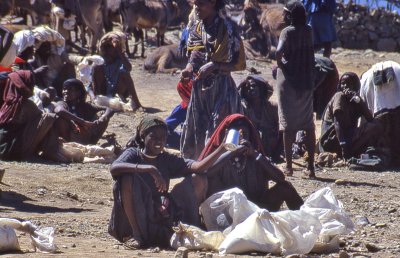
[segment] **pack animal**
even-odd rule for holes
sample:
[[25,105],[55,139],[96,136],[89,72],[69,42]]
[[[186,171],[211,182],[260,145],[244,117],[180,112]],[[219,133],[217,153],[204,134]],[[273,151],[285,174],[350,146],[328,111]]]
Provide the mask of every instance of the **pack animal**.
[[170,44],[172,45],[162,46],[158,48],[148,55],[144,63],[144,69],[152,72],[163,73],[174,73],[181,69],[184,69],[189,59],[183,54],[181,52],[178,48],[178,44]]
[[[138,32],[134,34],[135,42],[141,41],[142,51],[141,56],[144,57],[144,42],[143,33],[137,30],[145,29],[157,28],[157,46],[160,46],[164,44],[164,35],[169,25],[179,14],[179,9],[175,1],[169,0],[154,0],[150,1],[138,0],[121,0],[121,12],[124,28],[125,31]],[[137,53],[137,45],[136,43],[133,52],[129,54],[129,49],[127,49],[129,55],[132,57]]]

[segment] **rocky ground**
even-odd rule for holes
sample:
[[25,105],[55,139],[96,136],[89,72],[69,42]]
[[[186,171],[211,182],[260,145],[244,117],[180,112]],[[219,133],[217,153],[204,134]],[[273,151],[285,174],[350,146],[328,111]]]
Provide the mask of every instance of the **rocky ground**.
[[[39,160],[32,162],[2,162],[1,167],[5,168],[6,172],[1,187],[0,216],[30,220],[38,225],[55,227],[55,241],[59,248],[59,256],[104,257],[140,257],[159,257],[174,256],[174,251],[155,248],[135,251],[126,250],[108,235],[107,227],[113,201],[112,194],[113,181],[108,171],[110,165],[94,164],[56,164]],[[340,252],[322,255],[326,257],[400,257],[400,220],[399,195],[400,175],[396,169],[383,172],[352,171],[344,168],[327,169],[317,172],[318,180],[305,180],[300,178],[300,168],[290,180],[304,198],[316,190],[329,185],[336,195],[343,203],[346,210],[355,223],[368,221],[367,225],[357,225],[357,230],[351,235],[341,237],[341,245]],[[165,118],[175,105],[179,104],[179,97],[175,89],[179,76],[164,74],[150,74],[142,70],[143,59],[132,59],[134,67],[132,74],[140,98],[149,111]],[[384,60],[400,61],[400,54],[368,51],[355,51],[336,48],[332,57],[341,73],[348,71],[353,71],[360,75],[374,63]],[[119,142],[123,145],[132,133],[142,114],[115,114],[106,133],[116,133]],[[248,67],[253,67],[261,72],[264,77],[274,83],[271,77],[271,62],[248,61]],[[22,252],[27,256],[43,257],[45,255],[33,252],[28,235],[18,234]],[[191,252],[188,257],[207,257],[218,255],[202,252]],[[247,71],[234,73],[234,78],[237,83],[247,75]],[[21,254],[7,254],[12,257]],[[252,257],[262,254],[248,254]]]

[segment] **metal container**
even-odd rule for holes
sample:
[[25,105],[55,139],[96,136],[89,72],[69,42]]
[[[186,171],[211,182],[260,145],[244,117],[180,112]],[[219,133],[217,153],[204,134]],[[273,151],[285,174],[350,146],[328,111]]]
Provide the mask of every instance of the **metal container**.
[[234,129],[230,129],[228,132],[228,134],[225,141],[225,146],[226,150],[231,151],[232,151],[236,150],[239,144],[240,137],[240,133],[239,131]]

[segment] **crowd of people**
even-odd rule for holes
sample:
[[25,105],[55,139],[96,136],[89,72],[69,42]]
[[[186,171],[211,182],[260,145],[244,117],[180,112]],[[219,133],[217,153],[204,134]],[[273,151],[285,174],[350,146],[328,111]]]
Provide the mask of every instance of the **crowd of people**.
[[[122,153],[111,165],[110,172],[114,180],[114,205],[109,225],[109,233],[129,248],[139,248],[155,245],[168,247],[173,225],[178,221],[201,227],[199,206],[208,197],[220,191],[235,187],[241,188],[250,201],[270,211],[278,211],[284,201],[289,209],[299,209],[304,202],[287,178],[293,176],[292,147],[298,132],[303,130],[305,137],[304,144],[308,162],[302,174],[303,178],[313,179],[317,178],[314,161],[315,152],[331,152],[348,161],[369,152],[389,164],[394,150],[398,145],[390,145],[384,137],[398,130],[400,94],[392,107],[375,110],[373,104],[377,97],[368,98],[368,87],[380,87],[390,83],[396,92],[400,86],[398,67],[393,65],[374,68],[371,79],[348,72],[339,77],[334,63],[329,59],[334,32],[328,40],[318,34],[318,25],[327,17],[320,12],[331,14],[334,7],[326,0],[320,7],[310,1],[304,3],[294,0],[289,1],[284,8],[285,29],[281,32],[276,53],[277,67],[273,70],[277,85],[272,85],[259,75],[250,75],[236,85],[230,72],[244,70],[246,66],[243,42],[231,20],[222,15],[224,0],[194,0],[195,16],[188,25],[186,47],[189,61],[181,76],[177,89],[182,101],[165,120],[155,116],[145,116],[139,123],[133,138]],[[39,155],[45,159],[62,162],[71,161],[60,152],[65,142],[77,142],[83,144],[96,144],[104,133],[114,113],[112,109],[94,104],[97,96],[118,97],[125,103],[130,97],[133,111],[146,111],[138,99],[130,72],[132,67],[124,51],[126,38],[118,32],[107,33],[100,41],[98,50],[103,63],[92,67],[90,82],[86,85],[76,77],[75,66],[83,61],[83,57],[66,53],[64,38],[56,31],[47,27],[40,27],[30,31],[21,31],[14,34],[1,27],[0,64],[0,160],[26,160]],[[240,133],[239,145],[233,150],[226,148],[226,136],[231,129]],[[321,135],[316,143],[314,112],[322,119]],[[169,192],[170,179],[185,178]],[[180,156],[166,152],[167,147],[180,149]],[[324,46],[324,57],[316,57],[314,51]],[[282,172],[275,164],[286,162]],[[268,187],[269,180],[275,182],[274,187]],[[270,100],[275,91],[277,102]],[[175,131],[181,123],[182,133]],[[360,92],[364,86],[365,98]]]

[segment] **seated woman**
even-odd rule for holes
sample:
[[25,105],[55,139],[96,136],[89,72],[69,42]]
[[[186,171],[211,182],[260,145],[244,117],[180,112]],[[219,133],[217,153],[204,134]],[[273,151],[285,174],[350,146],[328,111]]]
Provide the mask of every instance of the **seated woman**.
[[119,33],[113,32],[108,32],[100,41],[100,55],[104,58],[105,64],[93,67],[92,83],[89,87],[89,95],[93,101],[96,95],[101,95],[109,97],[115,97],[117,94],[125,102],[127,97],[132,98],[132,107],[134,111],[142,107],[137,95],[132,78],[130,74],[132,67],[126,54],[123,48],[125,47],[124,40]]
[[56,118],[55,114],[42,113],[33,102],[28,98],[33,95],[34,79],[34,74],[30,71],[26,70],[9,73],[7,79],[2,97],[2,104],[0,110],[0,159],[5,160],[25,160],[33,157],[41,151],[43,157],[58,161],[57,155],[59,147],[58,137],[53,128]]
[[[336,153],[341,157],[345,159],[358,156],[365,151],[368,146],[375,146],[376,142],[383,133],[382,128],[378,121],[374,120],[371,113],[368,109],[366,104],[358,95],[360,88],[360,81],[358,77],[355,73],[349,72],[342,75],[339,81],[338,87],[340,91],[335,94],[327,105],[323,118],[321,127],[320,148],[322,152],[331,152]],[[364,117],[367,122],[358,127],[357,125],[359,117]]]
[[278,109],[277,104],[269,100],[273,93],[273,89],[271,85],[260,76],[256,75],[249,75],[246,79],[239,84],[239,94],[240,94],[245,115],[248,117],[260,134],[262,145],[266,155],[271,158],[273,162],[282,162],[281,154],[283,156],[283,140],[282,136],[279,132],[279,126]]
[[[152,116],[146,116],[139,124],[134,138],[133,147],[126,149],[116,161],[111,165],[110,171],[115,181],[114,188],[114,205],[109,226],[109,233],[118,240],[125,243],[126,247],[137,248],[154,245],[159,246],[169,246],[169,241],[172,234],[172,225],[180,220],[186,223],[194,223],[187,220],[188,213],[194,213],[198,218],[198,208],[206,187],[198,175],[191,177],[191,173],[201,174],[211,166],[225,150],[223,144],[201,161],[188,160],[163,151],[166,143],[167,135],[167,124],[160,118]],[[174,186],[170,197],[168,193],[170,179],[186,177],[182,183]],[[184,210],[183,214],[175,202],[177,197],[185,201],[181,206]],[[175,191],[178,187],[182,191]]]
[[[240,188],[244,192],[248,199],[256,204],[260,207],[273,211],[279,210],[283,202],[286,202],[288,208],[293,210],[298,209],[304,202],[290,182],[286,181],[283,172],[276,167],[265,157],[258,132],[248,118],[239,114],[234,114],[225,118],[218,127],[210,139],[200,156],[199,161],[209,156],[215,149],[220,147],[228,130],[235,129],[241,132],[242,138],[241,144],[246,146],[243,151],[229,152],[220,157],[212,168],[207,171],[208,186],[207,197],[217,192],[235,187]],[[270,180],[276,183],[273,187],[268,188],[268,183]]]
[[113,114],[112,110],[108,109],[98,118],[97,113],[106,109],[96,106],[90,103],[86,102],[86,92],[83,83],[76,79],[70,79],[64,82],[62,94],[63,94],[63,101],[58,102],[55,108],[55,112],[61,119],[57,124],[57,128],[61,137],[68,142],[77,142],[83,144],[96,144],[107,128],[109,121]]

